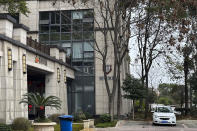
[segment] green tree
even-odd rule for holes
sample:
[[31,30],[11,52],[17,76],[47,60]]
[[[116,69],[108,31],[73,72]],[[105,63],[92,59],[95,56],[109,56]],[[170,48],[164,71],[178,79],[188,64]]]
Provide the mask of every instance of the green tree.
[[173,104],[173,100],[169,97],[161,97],[158,99],[158,103],[161,104],[168,105],[172,105]]
[[125,93],[123,96],[124,98],[133,100],[133,120],[134,118],[134,109],[135,101],[140,99],[145,98],[146,93],[144,92],[146,91],[142,84],[140,79],[135,78],[129,74],[128,73],[124,81],[123,82],[122,88]]
[[29,10],[27,6],[26,0],[0,0],[0,6],[1,8],[9,13],[13,14],[17,13],[21,13],[27,16],[27,15],[29,12]]
[[[160,93],[159,99],[162,98],[162,99],[165,98],[169,98],[171,101],[172,99],[171,104],[178,105],[181,107],[183,106],[184,98],[184,85],[181,85],[169,83],[163,83],[159,85],[158,89]],[[183,97],[180,97],[181,96]]]
[[48,106],[48,107],[52,107],[57,109],[57,110],[61,109],[61,101],[58,97],[54,96],[50,96],[46,97],[46,98],[38,93],[26,93],[25,95],[24,93],[22,100],[19,102],[20,104],[23,103],[35,106],[38,112],[38,119],[45,119],[45,115],[41,112],[45,109],[44,108]]

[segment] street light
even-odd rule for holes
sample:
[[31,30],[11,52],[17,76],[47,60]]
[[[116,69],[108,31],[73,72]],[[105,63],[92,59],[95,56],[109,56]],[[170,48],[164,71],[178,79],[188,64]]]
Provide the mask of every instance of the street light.
[[11,71],[12,69],[12,50],[10,49],[8,49],[8,70]]
[[61,69],[57,68],[57,81],[59,84],[60,80],[60,70]]
[[26,56],[27,55],[23,54],[22,59],[23,71],[24,74],[26,74]]

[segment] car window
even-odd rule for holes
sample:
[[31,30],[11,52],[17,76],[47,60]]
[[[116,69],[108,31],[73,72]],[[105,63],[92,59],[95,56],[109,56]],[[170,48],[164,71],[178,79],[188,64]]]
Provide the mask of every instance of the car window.
[[172,109],[167,107],[157,107],[157,112],[168,113],[173,113]]

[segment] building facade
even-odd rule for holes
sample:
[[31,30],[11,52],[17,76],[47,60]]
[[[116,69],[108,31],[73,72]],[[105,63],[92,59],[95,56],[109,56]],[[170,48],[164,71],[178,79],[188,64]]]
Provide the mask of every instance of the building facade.
[[[57,60],[54,62],[47,59],[47,64],[51,62],[51,67],[50,64],[38,69],[38,72],[43,69],[48,69],[49,75],[44,71],[45,77],[38,78],[45,81],[45,95],[54,94],[64,100],[65,107],[61,113],[72,114],[79,111],[88,112],[94,115],[98,115],[108,113],[108,98],[105,86],[102,67],[103,68],[102,62],[99,58],[99,54],[93,49],[95,41],[99,46],[103,46],[104,40],[100,32],[95,30],[96,27],[95,20],[102,23],[102,19],[94,14],[98,14],[98,10],[96,8],[96,0],[85,5],[79,2],[75,4],[75,6],[69,3],[58,1],[54,4],[53,1],[39,0],[34,0],[30,1],[27,1],[30,12],[27,16],[21,14],[15,15],[16,23],[25,25],[30,28],[27,32],[27,36],[35,40],[36,40],[50,48],[50,56]],[[55,81],[57,76],[56,71],[57,66],[61,66],[60,73],[61,79],[63,79],[63,70],[66,69],[66,74],[67,80],[66,85],[63,83],[59,85],[57,81],[52,88],[49,83],[50,90],[47,90],[47,81]],[[112,86],[113,74],[113,48],[110,48],[108,55],[107,67],[109,68],[108,79],[111,87]],[[122,99],[120,107],[121,107],[121,114],[123,115],[130,112],[131,108],[131,101],[124,99]],[[125,57],[121,69],[121,82],[129,71],[129,62]],[[32,62],[28,64],[28,56],[27,59],[27,66],[30,72],[34,72],[36,68],[29,68]],[[30,82],[27,82],[28,72],[24,78],[28,84],[32,85],[32,89],[33,91],[35,86]],[[61,49],[66,51],[65,59],[61,55]],[[64,59],[63,63],[58,63],[60,58]],[[55,113],[55,109],[53,113],[51,110],[48,114]],[[36,52],[31,54],[36,57]],[[55,90],[60,87],[63,90]],[[27,108],[23,108],[25,109],[27,115]],[[27,38],[23,35],[23,39]],[[34,73],[35,76],[39,74]],[[3,59],[7,60],[7,57]],[[116,105],[115,107],[115,113],[116,111]],[[4,54],[3,52],[2,59]]]

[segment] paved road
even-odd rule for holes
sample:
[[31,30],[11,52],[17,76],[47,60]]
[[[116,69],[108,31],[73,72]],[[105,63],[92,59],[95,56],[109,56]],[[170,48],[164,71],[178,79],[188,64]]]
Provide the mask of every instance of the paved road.
[[118,127],[112,128],[100,129],[96,129],[96,131],[197,131],[197,121],[183,120],[185,121],[177,121],[177,126],[171,126],[167,125],[163,126],[164,125],[154,126],[153,127],[152,122],[136,121],[122,121],[120,125]]

